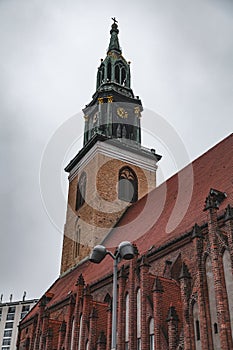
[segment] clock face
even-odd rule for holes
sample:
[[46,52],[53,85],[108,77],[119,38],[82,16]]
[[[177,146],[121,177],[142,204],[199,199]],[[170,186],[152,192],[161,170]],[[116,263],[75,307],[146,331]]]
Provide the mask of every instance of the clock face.
[[120,118],[124,118],[124,119],[128,117],[128,113],[124,108],[120,107],[118,107],[117,110],[117,114]]

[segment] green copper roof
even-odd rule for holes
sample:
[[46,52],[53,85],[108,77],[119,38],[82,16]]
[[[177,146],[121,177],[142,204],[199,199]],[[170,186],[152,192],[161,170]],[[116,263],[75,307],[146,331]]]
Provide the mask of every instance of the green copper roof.
[[117,22],[115,18],[115,17],[111,19],[115,22],[112,25],[111,31],[110,32],[111,36],[109,45],[107,53],[109,53],[111,51],[115,51],[121,54],[121,49],[119,44],[118,35],[119,32]]

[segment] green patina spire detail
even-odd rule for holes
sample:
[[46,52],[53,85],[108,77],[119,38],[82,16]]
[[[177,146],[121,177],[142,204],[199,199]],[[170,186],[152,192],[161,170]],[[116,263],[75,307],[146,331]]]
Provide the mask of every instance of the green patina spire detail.
[[118,23],[114,16],[112,19],[114,22],[110,31],[111,36],[109,45],[107,53],[109,53],[111,51],[115,51],[121,54],[121,49],[119,44],[118,35],[119,32],[117,23]]

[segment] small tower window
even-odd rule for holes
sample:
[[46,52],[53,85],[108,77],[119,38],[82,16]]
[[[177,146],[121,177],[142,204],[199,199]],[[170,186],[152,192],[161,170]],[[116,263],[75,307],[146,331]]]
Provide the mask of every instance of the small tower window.
[[115,80],[118,84],[120,80],[120,70],[119,65],[116,65],[115,70]]
[[87,173],[83,172],[80,177],[78,183],[77,187],[76,204],[76,210],[78,210],[83,205],[85,201],[86,189],[86,174]]
[[125,69],[126,68],[122,67],[121,72],[121,84],[124,85],[125,85],[126,73]]
[[132,169],[128,167],[125,167],[120,170],[119,174],[118,191],[118,198],[127,202],[128,202],[132,203],[137,201],[138,197],[138,183],[136,175]]
[[107,66],[107,77],[108,81],[111,81],[111,73],[112,67],[111,66],[111,62],[109,62]]

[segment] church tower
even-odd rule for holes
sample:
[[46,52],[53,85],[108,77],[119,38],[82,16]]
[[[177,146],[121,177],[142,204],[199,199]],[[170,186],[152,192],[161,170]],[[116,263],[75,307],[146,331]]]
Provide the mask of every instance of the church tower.
[[117,222],[128,206],[135,202],[156,187],[156,176],[157,162],[162,158],[153,151],[141,146],[141,130],[140,121],[143,108],[139,96],[135,97],[131,88],[130,69],[130,63],[123,57],[118,38],[119,32],[117,22],[114,17],[110,33],[110,41],[106,57],[101,63],[97,73],[96,91],[92,97],[91,101],[83,110],[85,123],[83,148],[79,152],[70,162],[65,169],[69,174],[69,186],[67,212],[64,233],[61,269],[61,273],[66,272],[89,254],[92,248],[103,240],[111,229]]

